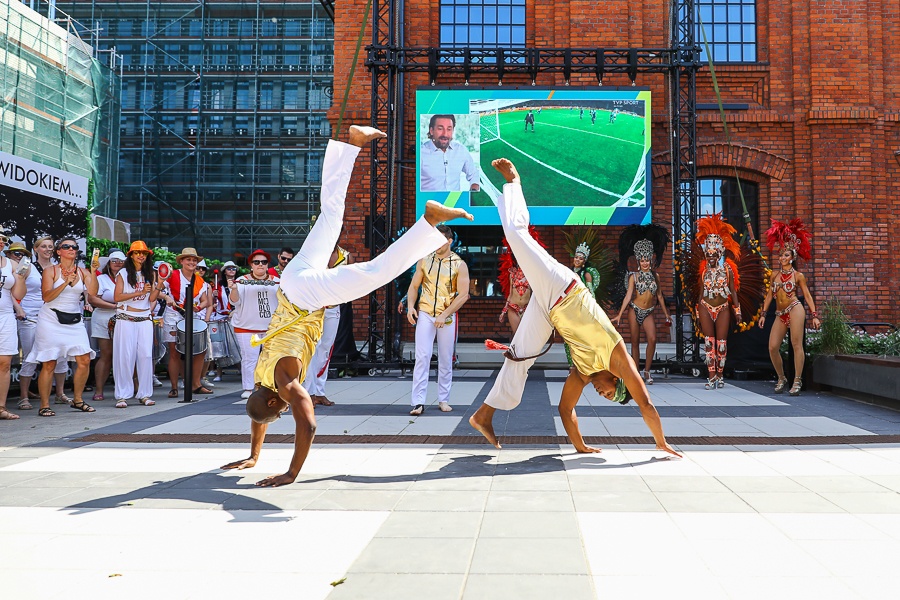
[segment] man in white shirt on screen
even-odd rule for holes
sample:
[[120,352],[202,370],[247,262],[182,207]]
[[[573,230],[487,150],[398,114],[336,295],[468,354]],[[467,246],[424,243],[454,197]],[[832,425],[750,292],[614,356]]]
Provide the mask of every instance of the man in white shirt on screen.
[[[453,135],[456,124],[456,117],[451,114],[436,114],[431,117],[429,124],[428,140],[421,145],[420,152],[421,165],[420,176],[420,191],[469,191],[476,192],[480,190],[478,169],[468,149],[460,143],[453,140]],[[461,184],[460,173],[464,173],[469,187],[465,189]]]

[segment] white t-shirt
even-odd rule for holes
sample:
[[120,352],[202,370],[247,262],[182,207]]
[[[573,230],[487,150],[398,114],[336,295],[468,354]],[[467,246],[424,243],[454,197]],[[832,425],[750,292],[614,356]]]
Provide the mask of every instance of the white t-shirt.
[[270,280],[254,280],[249,274],[236,279],[238,295],[238,300],[231,313],[231,321],[236,330],[244,330],[244,332],[263,332],[267,329],[273,313],[277,305],[277,292],[279,288],[279,281],[277,277]]
[[[114,296],[115,282],[108,274],[103,273],[97,277],[98,286],[98,290],[96,295],[106,302],[115,304]],[[123,268],[119,273],[124,273],[126,272]]]

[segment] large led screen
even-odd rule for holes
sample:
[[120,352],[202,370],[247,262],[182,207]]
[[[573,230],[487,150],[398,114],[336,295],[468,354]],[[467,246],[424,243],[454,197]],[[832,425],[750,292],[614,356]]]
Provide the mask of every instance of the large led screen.
[[503,156],[513,161],[520,174],[533,225],[620,225],[650,223],[650,120],[651,112],[650,91],[633,88],[608,90],[573,88],[449,88],[422,87],[416,92],[417,136],[417,214],[422,215],[427,200],[467,209],[475,216],[475,225],[499,225],[496,203],[504,182],[490,162]]

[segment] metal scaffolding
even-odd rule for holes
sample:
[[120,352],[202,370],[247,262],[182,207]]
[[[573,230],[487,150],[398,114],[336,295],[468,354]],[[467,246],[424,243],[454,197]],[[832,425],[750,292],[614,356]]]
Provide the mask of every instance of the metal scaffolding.
[[[371,207],[368,233],[372,257],[384,250],[401,215],[402,199],[399,167],[403,160],[403,74],[412,72],[427,73],[431,82],[445,75],[461,76],[467,84],[472,75],[490,74],[502,83],[504,76],[527,74],[533,82],[540,73],[560,73],[567,82],[573,74],[593,74],[601,84],[605,74],[624,73],[634,82],[639,72],[664,74],[672,95],[669,101],[672,146],[671,159],[671,190],[676,231],[694,233],[697,215],[696,148],[696,74],[700,67],[700,49],[696,41],[694,0],[674,0],[671,6],[671,46],[663,48],[514,48],[492,47],[406,47],[403,38],[403,0],[373,0],[372,44],[368,48],[367,65],[371,72],[371,124],[388,132],[387,143],[376,145],[372,158]],[[391,310],[394,293],[393,284],[370,294],[369,313],[368,358],[370,362],[392,365],[402,361],[395,348],[384,341],[393,339],[393,332],[398,325],[396,312]],[[681,315],[688,314],[679,285],[676,280],[676,327],[677,361],[684,364],[698,362],[699,345],[692,328],[685,332]]]
[[330,132],[327,116],[333,84],[333,21],[320,0],[287,1],[245,0],[187,0],[167,2],[108,0],[56,3],[99,31],[97,44],[116,49],[124,57],[120,217],[132,223],[134,234],[158,246],[194,246],[211,256],[225,258],[258,247],[298,246],[309,229],[311,217],[318,212],[321,163]]

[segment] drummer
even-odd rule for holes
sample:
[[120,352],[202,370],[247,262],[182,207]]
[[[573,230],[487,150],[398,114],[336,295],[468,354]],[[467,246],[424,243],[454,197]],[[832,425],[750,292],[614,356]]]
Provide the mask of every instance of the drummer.
[[[178,323],[185,318],[185,294],[190,278],[196,274],[192,291],[193,319],[204,321],[210,302],[209,286],[196,271],[197,265],[203,258],[199,256],[195,248],[187,247],[175,258],[181,268],[173,272],[166,282],[164,294],[168,307],[164,314],[164,340],[167,344],[169,357],[168,370],[171,388],[168,394],[169,399],[178,397],[178,380],[182,373],[183,359],[176,347]],[[203,375],[203,365],[206,353],[202,352],[192,357],[192,385],[193,394],[213,394],[212,390],[202,385],[200,380]]]

